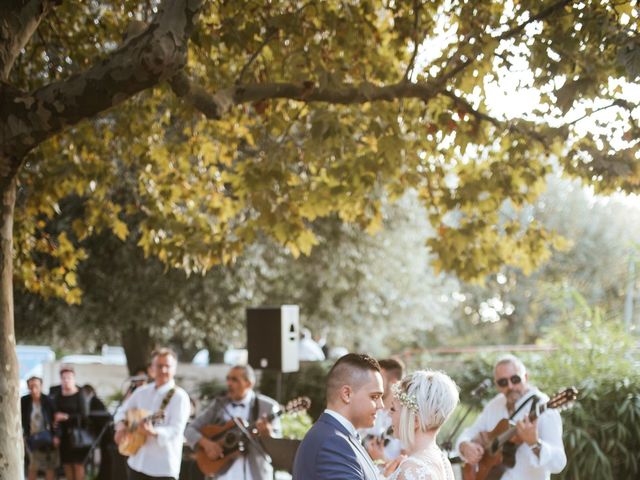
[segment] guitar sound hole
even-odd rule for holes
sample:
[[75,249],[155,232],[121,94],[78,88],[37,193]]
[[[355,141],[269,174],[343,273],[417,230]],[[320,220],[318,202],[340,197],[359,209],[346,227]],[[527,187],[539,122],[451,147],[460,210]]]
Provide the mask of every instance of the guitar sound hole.
[[496,438],[491,444],[490,451],[491,455],[495,455],[497,452],[499,448],[499,443]]
[[228,448],[231,449],[236,447],[239,442],[241,438],[240,434],[236,432],[230,432],[225,435],[223,445],[224,448]]

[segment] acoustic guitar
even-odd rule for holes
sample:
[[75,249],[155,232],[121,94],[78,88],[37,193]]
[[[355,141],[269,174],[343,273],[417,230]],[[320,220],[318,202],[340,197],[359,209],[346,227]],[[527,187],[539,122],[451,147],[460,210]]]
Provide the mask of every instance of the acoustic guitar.
[[[479,464],[465,464],[463,468],[463,480],[499,480],[507,468],[515,466],[515,451],[521,442],[516,433],[515,423],[507,419],[502,419],[491,432],[487,433],[488,442],[484,445],[484,454]],[[570,387],[553,396],[546,404],[539,404],[528,416],[531,421],[536,420],[546,409],[565,409],[572,405],[578,394],[576,387]]]
[[145,443],[147,436],[137,431],[139,424],[146,422],[150,422],[155,425],[159,421],[163,420],[165,416],[165,412],[161,410],[152,414],[148,410],[134,408],[127,411],[125,419],[125,436],[118,446],[118,451],[125,456],[130,456],[135,454],[142,446]]
[[[200,431],[202,435],[211,440],[216,442],[221,446],[223,453],[223,457],[218,459],[213,460],[207,456],[203,448],[199,447],[195,453],[196,462],[201,472],[205,475],[213,475],[222,473],[231,466],[231,463],[246,450],[246,433],[256,436],[257,432],[254,424],[248,425],[241,419],[235,418],[221,425],[217,425],[213,424],[202,427]],[[310,407],[312,401],[307,397],[299,397],[288,402],[284,410],[280,410],[270,414],[266,417],[266,421],[270,422],[284,413],[291,413],[306,410]],[[239,423],[243,428],[238,427]]]

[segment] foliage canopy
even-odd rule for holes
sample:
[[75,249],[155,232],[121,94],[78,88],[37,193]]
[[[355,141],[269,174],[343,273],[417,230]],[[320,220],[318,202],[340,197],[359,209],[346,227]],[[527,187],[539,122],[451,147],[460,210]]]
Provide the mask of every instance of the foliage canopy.
[[[555,237],[535,221],[499,221],[499,208],[508,201],[516,210],[539,195],[552,155],[557,155],[564,171],[584,178],[600,191],[637,190],[640,183],[637,135],[638,108],[621,86],[638,79],[638,7],[631,1],[336,1],[319,2],[259,1],[187,2],[188,8],[201,10],[188,41],[188,60],[184,68],[160,69],[157,85],[132,85],[141,92],[111,92],[108,86],[83,85],[95,96],[112,95],[113,108],[56,136],[53,126],[45,142],[29,154],[19,174],[18,253],[16,273],[30,290],[80,301],[75,271],[85,255],[80,242],[106,227],[122,239],[131,233],[146,253],[155,255],[171,266],[196,273],[235,259],[260,230],[287,247],[293,255],[308,253],[318,240],[311,225],[318,218],[335,213],[374,232],[380,226],[382,198],[395,199],[410,187],[418,191],[439,234],[428,242],[437,255],[435,267],[456,272],[463,279],[478,278],[506,263],[531,271],[554,244]],[[62,102],[71,75],[80,76],[99,60],[122,55],[144,41],[181,2],[62,2],[43,21],[10,72],[8,82],[38,106],[38,93],[54,84],[60,89],[59,115],[74,108]],[[539,108],[515,118],[492,114],[490,88],[508,83],[517,67],[531,71],[517,88],[536,88],[540,95]],[[584,135],[578,115],[596,116],[602,108],[615,114],[605,132]],[[69,195],[82,201],[65,231],[51,231],[50,224]]]

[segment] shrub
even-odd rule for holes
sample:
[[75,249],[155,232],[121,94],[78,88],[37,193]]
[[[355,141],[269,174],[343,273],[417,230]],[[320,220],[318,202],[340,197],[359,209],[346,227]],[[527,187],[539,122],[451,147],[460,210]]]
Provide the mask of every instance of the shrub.
[[305,412],[296,412],[298,413],[284,414],[281,418],[282,430],[283,434],[283,438],[298,439],[302,439],[313,423],[311,417]]
[[[518,354],[527,367],[531,382],[550,395],[570,386],[577,386],[579,393],[576,405],[562,413],[565,449],[568,460],[567,467],[553,478],[572,480],[588,479],[609,480],[640,478],[639,458],[640,444],[640,375],[637,371],[639,362],[636,340],[624,331],[620,322],[605,321],[598,310],[591,310],[583,303],[580,310],[571,312],[570,318],[546,333],[545,341],[558,348],[554,351],[543,354],[536,353]],[[467,394],[482,379],[492,375],[492,365],[500,354],[495,355],[459,358],[457,364],[448,365],[446,369],[461,387],[461,400],[477,409],[478,401]],[[463,405],[457,410],[456,415],[460,416]]]

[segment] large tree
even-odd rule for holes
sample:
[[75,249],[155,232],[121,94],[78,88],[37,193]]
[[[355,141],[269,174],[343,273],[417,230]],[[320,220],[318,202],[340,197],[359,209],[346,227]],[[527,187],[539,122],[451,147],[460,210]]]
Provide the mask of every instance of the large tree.
[[[0,439],[0,476],[19,479],[21,468],[12,290],[14,271],[29,290],[79,301],[75,271],[85,255],[78,243],[107,227],[123,239],[131,233],[145,252],[186,271],[200,271],[234,259],[261,229],[295,253],[306,252],[317,242],[308,222],[331,213],[373,229],[380,223],[382,197],[396,198],[410,186],[419,190],[438,235],[430,241],[438,266],[472,279],[506,262],[531,270],[553,239],[538,224],[498,223],[499,207],[507,200],[516,208],[535,197],[549,168],[545,155],[556,151],[566,172],[583,177],[600,189],[636,189],[640,183],[637,153],[637,107],[624,93],[624,83],[638,77],[638,10],[633,1],[546,0],[488,1],[233,1],[194,0],[74,2],[57,0],[6,0],[0,6],[0,190],[2,194],[0,360],[5,372],[0,379],[0,424],[6,433]],[[531,71],[523,87],[535,87],[540,94],[539,110],[515,119],[494,114],[487,104],[487,92],[517,68]],[[67,231],[52,234],[47,225],[57,214],[60,200],[72,194],[84,199],[84,207]],[[607,110],[619,116],[613,128],[580,134],[576,105],[586,117]],[[131,178],[135,184],[118,188]]]
[[[435,275],[429,265],[429,252],[424,240],[434,232],[428,224],[423,206],[413,191],[394,204],[383,206],[383,229],[371,236],[357,226],[341,223],[336,216],[316,221],[312,229],[320,242],[308,256],[294,258],[286,249],[261,234],[232,265],[217,265],[204,275],[187,276],[180,270],[167,268],[155,257],[145,258],[133,239],[122,242],[112,234],[104,233],[82,243],[88,257],[78,268],[77,282],[83,293],[81,305],[68,305],[62,300],[47,299],[21,288],[16,291],[15,304],[16,336],[23,342],[42,342],[67,349],[96,348],[107,342],[124,345],[130,370],[134,372],[145,360],[153,345],[171,343],[188,353],[203,347],[220,351],[230,346],[244,348],[246,336],[244,328],[245,310],[248,306],[294,303],[300,306],[302,325],[311,329],[316,335],[324,333],[330,345],[367,350],[376,354],[385,354],[393,347],[416,337],[416,331],[427,331],[449,323],[454,304],[449,298],[459,285],[448,274]],[[66,206],[56,224],[64,231]]]

